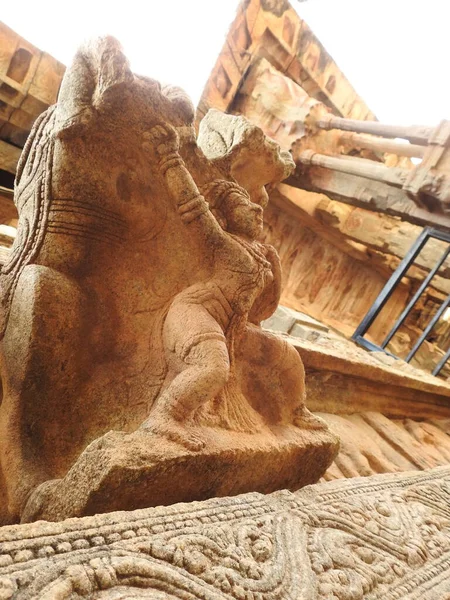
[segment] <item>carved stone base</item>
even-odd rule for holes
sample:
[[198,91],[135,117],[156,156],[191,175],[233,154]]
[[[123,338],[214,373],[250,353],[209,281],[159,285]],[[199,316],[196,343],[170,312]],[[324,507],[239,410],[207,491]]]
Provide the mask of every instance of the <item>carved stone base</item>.
[[441,467],[424,473],[385,475],[310,486],[295,493],[283,491],[266,496],[254,493],[228,498],[216,498],[204,502],[101,515],[57,523],[38,523],[0,528],[0,599],[5,600],[66,600],[85,598],[95,600],[122,600],[134,598],[199,600],[444,600],[450,598],[450,467]]
[[240,494],[252,491],[268,493],[285,488],[293,490],[315,482],[324,473],[335,457],[338,447],[337,437],[329,431],[303,430],[293,426],[284,426],[254,434],[248,434],[203,427],[201,433],[207,447],[199,452],[188,451],[178,444],[144,430],[139,430],[131,434],[110,432],[89,445],[64,479],[46,482],[37,488],[29,500],[22,517],[22,523],[40,519],[56,521],[75,516],[83,516],[118,510],[128,510]]

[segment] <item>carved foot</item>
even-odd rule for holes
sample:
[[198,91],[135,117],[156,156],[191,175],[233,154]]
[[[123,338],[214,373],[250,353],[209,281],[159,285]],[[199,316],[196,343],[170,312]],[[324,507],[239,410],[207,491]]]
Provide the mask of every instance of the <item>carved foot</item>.
[[21,518],[21,523],[29,523],[42,518],[41,514],[54,499],[57,495],[56,491],[61,479],[55,479],[46,481],[39,485],[29,496],[22,511]]
[[198,435],[193,433],[186,427],[167,415],[160,417],[151,415],[141,426],[141,428],[162,436],[183,446],[187,449],[196,452],[202,450],[205,446],[204,440]]
[[305,407],[300,407],[295,413],[293,419],[293,424],[298,427],[302,429],[315,430],[321,430],[323,431],[328,430],[328,426],[326,422],[321,418],[313,414]]

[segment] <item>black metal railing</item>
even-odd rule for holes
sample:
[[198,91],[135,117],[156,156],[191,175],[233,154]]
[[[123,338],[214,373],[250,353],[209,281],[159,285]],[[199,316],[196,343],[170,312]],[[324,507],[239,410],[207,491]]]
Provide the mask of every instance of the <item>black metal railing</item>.
[[[394,356],[391,352],[386,351],[386,347],[392,339],[432,280],[450,254],[450,234],[426,226],[409,250],[378,296],[351,338],[360,345],[371,351],[383,351]],[[363,338],[385,305],[408,270],[422,250],[426,243],[431,237],[448,243],[449,245],[414,294],[383,341],[379,346]],[[405,358],[406,362],[410,362],[418,350],[444,313],[450,305],[450,294],[442,303],[421,334]],[[450,357],[450,347],[431,373],[434,375],[438,375]]]

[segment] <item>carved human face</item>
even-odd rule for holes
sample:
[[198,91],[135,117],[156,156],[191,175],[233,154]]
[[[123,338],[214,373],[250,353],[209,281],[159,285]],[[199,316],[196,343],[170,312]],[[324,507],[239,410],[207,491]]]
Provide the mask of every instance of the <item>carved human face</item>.
[[289,152],[282,151],[277,143],[263,135],[260,131],[260,135],[256,137],[260,140],[256,148],[243,146],[235,156],[231,165],[230,174],[248,193],[253,203],[260,204],[264,209],[268,203],[268,196],[265,186],[279,182],[286,178],[295,167],[295,164]]
[[252,202],[243,195],[237,194],[231,194],[222,207],[227,223],[227,231],[245,236],[251,239],[255,239],[262,234],[263,226],[263,211],[262,207]]

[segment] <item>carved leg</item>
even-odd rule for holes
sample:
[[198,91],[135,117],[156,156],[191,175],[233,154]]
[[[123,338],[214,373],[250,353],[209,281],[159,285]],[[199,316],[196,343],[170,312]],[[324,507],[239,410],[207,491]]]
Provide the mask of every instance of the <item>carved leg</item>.
[[189,429],[189,420],[198,408],[218,395],[227,382],[230,368],[228,350],[222,329],[205,308],[201,305],[176,302],[167,315],[163,332],[170,377],[170,382],[155,403],[148,419],[141,426],[183,445],[190,450],[197,451],[204,447],[204,441]]
[[245,333],[238,347],[237,352],[238,361],[243,388],[246,396],[257,411],[264,415],[267,421],[274,424],[280,423],[293,424],[303,429],[314,429],[323,430],[328,428],[325,422],[311,413],[305,406],[305,376],[303,364],[297,350],[278,336],[267,332],[254,325],[248,325]]
[[83,297],[75,282],[58,272],[43,266],[32,265],[26,267],[21,275],[14,295],[7,327],[0,346],[3,399],[0,409],[0,464],[5,482],[8,501],[8,511],[12,519],[17,520],[29,494],[40,483],[58,476],[74,458],[73,453],[74,437],[70,433],[70,425],[77,417],[71,404],[71,398],[77,390],[77,375],[87,369],[83,361],[83,355],[90,361],[82,341],[86,339],[80,307]]

